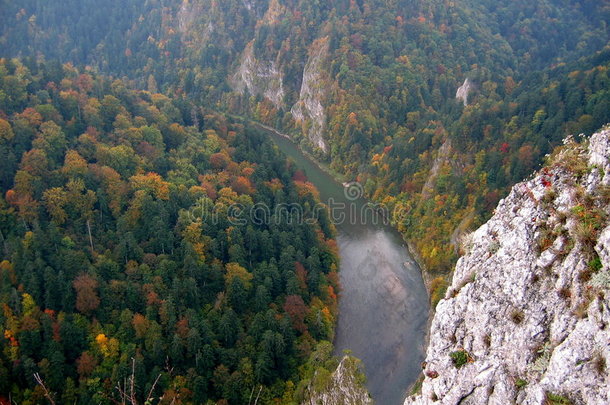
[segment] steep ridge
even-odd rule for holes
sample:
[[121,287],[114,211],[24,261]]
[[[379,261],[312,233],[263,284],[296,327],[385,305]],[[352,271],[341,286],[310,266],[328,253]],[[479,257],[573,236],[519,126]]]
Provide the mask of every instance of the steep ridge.
[[324,83],[329,82],[325,76],[322,68],[326,58],[328,57],[329,39],[325,37],[314,42],[311,47],[309,57],[305,66],[299,98],[298,102],[292,107],[291,113],[297,123],[303,125],[303,131],[315,147],[316,147],[327,153],[328,147],[324,139],[323,134],[326,122],[326,116],[324,107],[322,102],[326,94]]
[[610,288],[610,225],[608,221],[610,194],[610,128],[606,128],[579,143],[570,138],[549,159],[549,165],[528,181],[517,184],[506,198],[499,203],[492,218],[467,238],[463,247],[467,252],[457,263],[451,286],[439,304],[432,323],[426,361],[422,364],[425,377],[420,395],[406,399],[405,404],[470,404],[505,403],[534,404],[550,403],[601,404],[610,402],[610,383],[607,366],[610,361],[610,310],[608,296]]
[[254,42],[250,42],[247,46],[243,54],[241,62],[237,71],[231,78],[231,83],[236,91],[241,94],[245,94],[246,90],[252,95],[262,95],[271,101],[276,108],[281,108],[283,104],[284,91],[283,88],[283,75],[275,61],[260,61],[255,57],[253,49]]

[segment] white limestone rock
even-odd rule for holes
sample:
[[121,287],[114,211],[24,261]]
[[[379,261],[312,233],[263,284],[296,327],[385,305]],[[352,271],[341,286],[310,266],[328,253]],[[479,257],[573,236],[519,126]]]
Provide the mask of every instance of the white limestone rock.
[[468,106],[468,97],[470,93],[473,88],[473,84],[470,80],[469,78],[466,78],[463,84],[458,89],[456,93],[456,99],[459,99],[463,101],[464,106]]
[[307,387],[306,398],[300,405],[372,405],[373,402],[363,383],[358,377],[362,372],[360,369],[360,361],[351,356],[344,356],[326,384],[322,387],[314,388],[312,385]]
[[324,84],[330,81],[324,79],[323,66],[327,59],[329,46],[329,38],[325,37],[314,41],[310,49],[310,54],[304,69],[302,82],[299,99],[291,109],[291,113],[296,122],[302,124],[308,121],[309,127],[305,134],[314,146],[316,146],[324,152],[328,152],[328,147],[324,139],[323,135],[326,123],[326,116],[323,101],[326,96],[326,91]]
[[251,41],[246,47],[242,55],[241,61],[236,71],[231,77],[229,81],[234,90],[243,95],[247,90],[250,95],[261,95],[271,101],[278,110],[283,107],[284,92],[283,83],[283,73],[277,62],[273,60],[265,61],[259,61],[254,54],[254,41]]
[[[610,129],[603,129],[580,147],[571,141],[554,159],[552,164],[528,181],[516,185],[505,199],[500,202],[491,219],[472,234],[469,251],[457,263],[451,287],[438,305],[432,322],[421,394],[406,399],[405,404],[544,404],[548,394],[561,395],[576,404],[610,404],[610,307],[610,227],[607,217],[600,220],[598,230],[591,234],[583,233],[578,207],[609,213],[607,185],[610,181]],[[469,355],[469,362],[457,369],[449,354],[464,349]],[[598,255],[603,268],[593,272],[590,263]],[[595,244],[586,238],[593,235]]]

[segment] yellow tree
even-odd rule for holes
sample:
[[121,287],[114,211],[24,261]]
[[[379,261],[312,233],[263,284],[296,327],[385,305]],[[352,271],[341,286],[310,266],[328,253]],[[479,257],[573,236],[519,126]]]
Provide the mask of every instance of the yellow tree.
[[249,272],[243,267],[237,263],[227,263],[225,267],[226,271],[225,277],[226,285],[229,286],[234,278],[239,278],[242,282],[245,288],[248,289],[251,287],[251,280],[253,279],[253,275]]
[[67,215],[65,209],[64,209],[68,199],[67,193],[62,188],[58,187],[48,189],[44,192],[43,197],[44,204],[47,210],[51,216],[54,222],[60,225],[64,223],[67,219]]
[[3,119],[0,119],[0,142],[9,142],[14,138],[14,134],[11,126],[10,123]]

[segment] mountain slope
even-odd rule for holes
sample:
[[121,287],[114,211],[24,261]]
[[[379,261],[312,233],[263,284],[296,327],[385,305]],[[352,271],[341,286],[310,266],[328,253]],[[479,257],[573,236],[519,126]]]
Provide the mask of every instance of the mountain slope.
[[[542,159],[566,134],[592,131],[610,120],[608,89],[608,51],[596,56],[609,42],[610,5],[595,0],[520,0],[500,4],[491,0],[331,0],[236,0],[132,1],[127,7],[117,6],[117,0],[48,2],[25,0],[20,3],[2,0],[0,50],[2,55],[47,58],[93,67],[109,74],[127,76],[139,87],[172,95],[185,94],[197,102],[214,104],[214,108],[248,116],[286,132],[338,172],[362,182],[368,196],[408,214],[394,220],[409,239],[419,241],[417,248],[426,268],[436,275],[449,273],[457,254],[448,237],[456,230],[479,225],[511,185],[536,168]],[[435,166],[436,157],[448,140],[453,144],[451,163]],[[467,106],[455,99],[456,90],[467,78],[472,85]]]
[[[49,396],[56,403],[84,404],[145,403],[204,404],[208,402],[243,405],[255,394],[259,404],[299,402],[294,389],[304,377],[300,369],[319,342],[333,341],[338,286],[336,242],[332,239],[334,229],[325,210],[317,210],[318,193],[265,135],[197,107],[183,99],[129,89],[123,81],[81,72],[68,65],[55,72],[37,64],[30,70],[18,61],[0,58],[0,192],[0,403],[43,404]],[[287,201],[303,209],[297,212],[283,209]],[[46,392],[34,377],[44,380]]]
[[501,201],[491,219],[464,241],[467,253],[459,260],[447,295],[438,305],[431,329],[430,342],[424,367],[425,378],[421,394],[404,403],[478,404],[515,402],[522,404],[560,403],[595,404],[609,403],[610,384],[607,366],[610,362],[610,223],[610,128],[606,128],[580,144],[570,140],[549,159],[550,164],[530,180],[516,185],[505,199]]

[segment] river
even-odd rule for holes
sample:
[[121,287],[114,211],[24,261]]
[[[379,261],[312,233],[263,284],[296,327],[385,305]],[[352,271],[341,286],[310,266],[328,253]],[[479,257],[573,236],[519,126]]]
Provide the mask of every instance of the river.
[[339,251],[341,292],[339,300],[339,314],[334,345],[336,354],[340,357],[347,348],[363,362],[367,379],[367,387],[377,405],[398,405],[403,403],[408,388],[419,376],[424,355],[426,330],[429,313],[428,297],[419,267],[410,255],[404,242],[396,229],[384,224],[381,217],[372,215],[374,211],[361,196],[363,189],[356,183],[351,183],[347,186],[342,185],[301,152],[293,142],[272,130],[265,130],[279,147],[306,175],[309,181],[318,188],[322,201],[333,206]]

